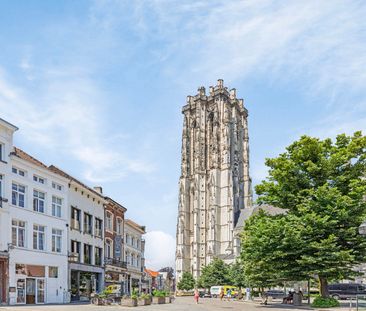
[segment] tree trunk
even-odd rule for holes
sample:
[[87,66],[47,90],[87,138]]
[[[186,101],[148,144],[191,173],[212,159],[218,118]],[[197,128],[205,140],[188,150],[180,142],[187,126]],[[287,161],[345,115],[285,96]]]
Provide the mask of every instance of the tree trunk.
[[326,277],[323,276],[319,276],[320,293],[321,297],[329,297],[328,285],[328,281]]

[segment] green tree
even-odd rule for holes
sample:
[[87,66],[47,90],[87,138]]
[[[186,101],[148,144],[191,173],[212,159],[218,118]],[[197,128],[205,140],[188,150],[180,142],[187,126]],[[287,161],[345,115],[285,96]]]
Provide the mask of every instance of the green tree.
[[339,135],[334,142],[330,139],[322,140],[306,136],[287,147],[285,152],[276,158],[266,160],[266,164],[269,168],[269,175],[266,180],[256,187],[259,203],[265,203],[286,209],[287,215],[278,218],[285,219],[286,230],[290,230],[288,224],[295,227],[300,239],[296,238],[289,249],[293,258],[293,263],[288,272],[293,275],[296,270],[308,275],[317,275],[319,279],[321,296],[325,297],[329,296],[327,285],[329,279],[351,278],[357,274],[353,267],[365,261],[366,249],[366,239],[358,234],[358,228],[366,216],[366,206],[364,198],[366,191],[366,137],[357,131],[353,136]]
[[216,258],[214,258],[211,263],[207,265],[202,269],[201,276],[199,277],[198,284],[202,287],[206,288],[210,288],[211,286],[220,285],[230,285],[231,283],[229,271],[229,265],[225,264],[223,260]]
[[295,219],[286,215],[271,216],[261,210],[258,214],[251,217],[246,221],[242,235],[242,249],[241,256],[245,278],[248,285],[261,288],[279,284],[288,279],[297,280],[306,279],[304,272],[295,262],[302,250],[301,232]]
[[231,285],[233,285],[239,287],[244,287],[248,284],[247,283],[244,272],[244,267],[239,257],[234,263],[229,266],[229,277]]
[[183,272],[181,280],[178,282],[177,287],[180,290],[191,290],[195,287],[195,283],[196,283],[191,273],[189,272]]

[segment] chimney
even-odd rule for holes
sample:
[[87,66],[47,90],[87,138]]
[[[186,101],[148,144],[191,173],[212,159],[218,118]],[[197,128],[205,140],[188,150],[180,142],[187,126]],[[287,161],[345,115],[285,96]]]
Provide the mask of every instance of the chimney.
[[97,186],[93,188],[95,189],[94,190],[100,194],[103,194],[103,191],[101,186]]
[[218,79],[217,84],[217,85],[220,89],[223,88],[224,83],[223,79]]

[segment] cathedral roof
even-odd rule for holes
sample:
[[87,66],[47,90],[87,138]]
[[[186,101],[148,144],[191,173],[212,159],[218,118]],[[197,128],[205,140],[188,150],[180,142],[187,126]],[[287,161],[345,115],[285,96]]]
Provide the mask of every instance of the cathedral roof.
[[286,213],[286,210],[274,206],[268,205],[258,205],[251,208],[246,208],[241,210],[239,216],[238,221],[235,227],[235,230],[239,230],[244,227],[244,222],[252,215],[256,214],[261,210],[262,210],[273,216]]

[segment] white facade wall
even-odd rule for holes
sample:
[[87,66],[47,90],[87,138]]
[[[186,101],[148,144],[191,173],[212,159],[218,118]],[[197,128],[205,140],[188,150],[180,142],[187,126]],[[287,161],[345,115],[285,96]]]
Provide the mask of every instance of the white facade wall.
[[[11,127],[7,123],[0,120],[0,144],[2,157],[0,161],[1,188],[0,197],[10,200],[11,196],[10,189],[5,185],[9,184],[11,169],[11,167],[9,155],[12,150],[13,146],[13,134],[16,129]],[[0,252],[7,251],[8,249],[8,243],[10,243],[10,238],[8,230],[4,230],[4,228],[7,228],[9,221],[9,205],[4,202],[0,203],[2,207],[0,210]]]
[[[139,280],[139,288],[141,291],[141,281],[142,277],[144,253],[142,247],[143,234],[128,223],[126,220],[124,224],[125,254],[125,260],[127,263],[127,272],[131,278],[129,279],[134,279]],[[132,280],[130,283],[130,290],[132,287]]]
[[[71,271],[77,271],[97,273],[99,274],[98,280],[99,284],[97,291],[101,291],[104,287],[104,222],[105,222],[104,215],[104,204],[107,203],[104,197],[98,195],[89,189],[76,182],[72,181],[68,190],[69,204],[69,239],[68,246],[70,254],[71,252],[71,240],[80,242],[80,260],[78,263],[70,262],[69,269],[69,287],[72,288],[71,279]],[[74,229],[71,220],[71,208],[74,207],[81,211],[80,228],[79,230]],[[84,233],[84,212],[92,216],[92,234]],[[91,245],[92,249],[91,263],[89,264],[84,263],[84,244]],[[101,238],[96,236],[95,227],[95,218],[102,220]],[[98,247],[102,249],[101,260],[102,260],[101,265],[96,265],[95,258],[95,247]]]
[[[12,220],[25,221],[25,243],[24,247],[17,247],[10,238],[14,248],[10,250],[9,271],[9,286],[15,288],[15,292],[10,293],[10,304],[24,303],[26,302],[17,302],[17,298],[20,293],[21,289],[16,286],[19,279],[25,279],[30,276],[16,274],[16,264],[45,266],[45,277],[43,278],[45,282],[45,299],[44,303],[63,303],[65,294],[68,290],[67,267],[67,240],[68,230],[67,226],[68,220],[67,181],[63,178],[51,172],[47,169],[33,164],[14,155],[10,159],[10,166],[21,170],[25,172],[25,176],[21,176],[12,172],[6,176],[6,196],[9,200],[8,204],[9,208],[9,218],[5,231],[8,237],[12,237]],[[35,250],[33,247],[33,225],[38,225],[45,226],[45,250]],[[20,207],[12,203],[12,184],[15,183],[25,186],[25,207]],[[34,211],[33,204],[33,191],[35,190],[45,193],[45,209],[44,213]],[[52,251],[52,229],[57,229],[62,231],[61,248],[61,253]],[[61,218],[52,216],[52,196],[60,198],[62,203],[61,214]],[[58,267],[58,278],[48,278],[48,266]],[[45,179],[45,183],[42,184],[33,180],[34,175]],[[61,190],[52,188],[52,181],[61,186]]]

